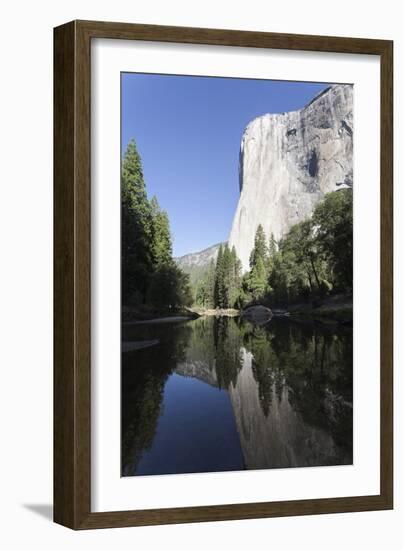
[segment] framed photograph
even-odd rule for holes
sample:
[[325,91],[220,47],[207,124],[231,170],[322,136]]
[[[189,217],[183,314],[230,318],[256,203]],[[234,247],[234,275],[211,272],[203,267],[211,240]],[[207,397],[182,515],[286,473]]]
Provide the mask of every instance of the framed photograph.
[[393,505],[392,299],[393,45],[391,41],[82,21],[74,21],[54,29],[54,297],[54,521],[74,529],[82,529],[391,509]]

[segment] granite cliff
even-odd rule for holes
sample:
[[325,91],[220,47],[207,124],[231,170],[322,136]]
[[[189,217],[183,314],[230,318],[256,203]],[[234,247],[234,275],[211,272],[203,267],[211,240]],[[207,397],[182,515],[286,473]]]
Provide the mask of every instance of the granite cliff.
[[315,206],[326,193],[345,187],[351,187],[353,183],[353,85],[331,85],[301,110],[277,114],[266,114],[251,121],[244,131],[241,142],[239,171],[240,179],[240,196],[229,238],[230,248],[234,245],[245,272],[249,268],[249,258],[258,224],[262,224],[267,237],[282,238],[292,225],[310,217]]

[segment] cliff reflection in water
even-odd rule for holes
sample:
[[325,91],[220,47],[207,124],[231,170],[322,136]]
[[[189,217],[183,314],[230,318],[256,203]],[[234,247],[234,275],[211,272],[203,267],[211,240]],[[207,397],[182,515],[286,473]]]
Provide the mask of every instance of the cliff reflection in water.
[[124,329],[124,340],[154,341],[154,345],[122,354],[122,475],[139,475],[348,464],[352,464],[352,328],[311,323],[297,323],[284,319],[274,319],[265,327],[258,327],[234,318],[207,317],[180,324],[148,324],[131,326]]

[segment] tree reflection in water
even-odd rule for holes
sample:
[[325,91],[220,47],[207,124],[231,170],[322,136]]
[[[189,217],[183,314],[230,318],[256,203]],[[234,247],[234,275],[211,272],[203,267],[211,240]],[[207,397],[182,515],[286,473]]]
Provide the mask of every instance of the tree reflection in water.
[[[311,322],[298,323],[285,319],[274,319],[263,328],[235,318],[221,317],[206,317],[180,324],[160,324],[138,325],[124,328],[124,340],[158,340],[158,344],[122,355],[122,475],[136,475],[140,460],[158,463],[158,471],[150,473],[164,473],[164,454],[170,450],[162,444],[174,436],[180,420],[172,409],[164,411],[166,383],[176,374],[211,386],[211,391],[225,391],[229,397],[243,460],[230,468],[243,469],[343,464],[352,463],[352,328],[338,325],[327,325]],[[217,454],[217,430],[213,431],[206,411],[206,424],[190,435],[196,445],[203,431],[205,457],[201,457],[202,471],[221,470],[227,462],[223,452]],[[194,399],[185,414],[200,415],[208,404],[202,402],[197,387],[193,385]],[[216,415],[214,422],[230,430],[224,400],[221,414]],[[176,402],[182,398],[172,382],[168,387]],[[225,452],[238,453],[234,442]],[[212,434],[212,441],[205,445],[210,430]],[[180,456],[181,447],[174,450]],[[160,423],[165,414],[165,423]]]

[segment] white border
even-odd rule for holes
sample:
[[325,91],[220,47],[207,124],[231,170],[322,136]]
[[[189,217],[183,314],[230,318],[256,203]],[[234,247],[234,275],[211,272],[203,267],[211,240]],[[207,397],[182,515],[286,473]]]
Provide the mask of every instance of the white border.
[[[156,43],[101,39],[92,40],[92,365],[92,481],[91,508],[92,512],[105,511],[236,503],[379,494],[380,490],[380,215],[380,65],[378,56],[352,55]],[[121,71],[222,76],[327,82],[346,82],[354,84],[354,409],[354,466],[325,467],[121,478],[120,471],[120,126],[120,75]]]

